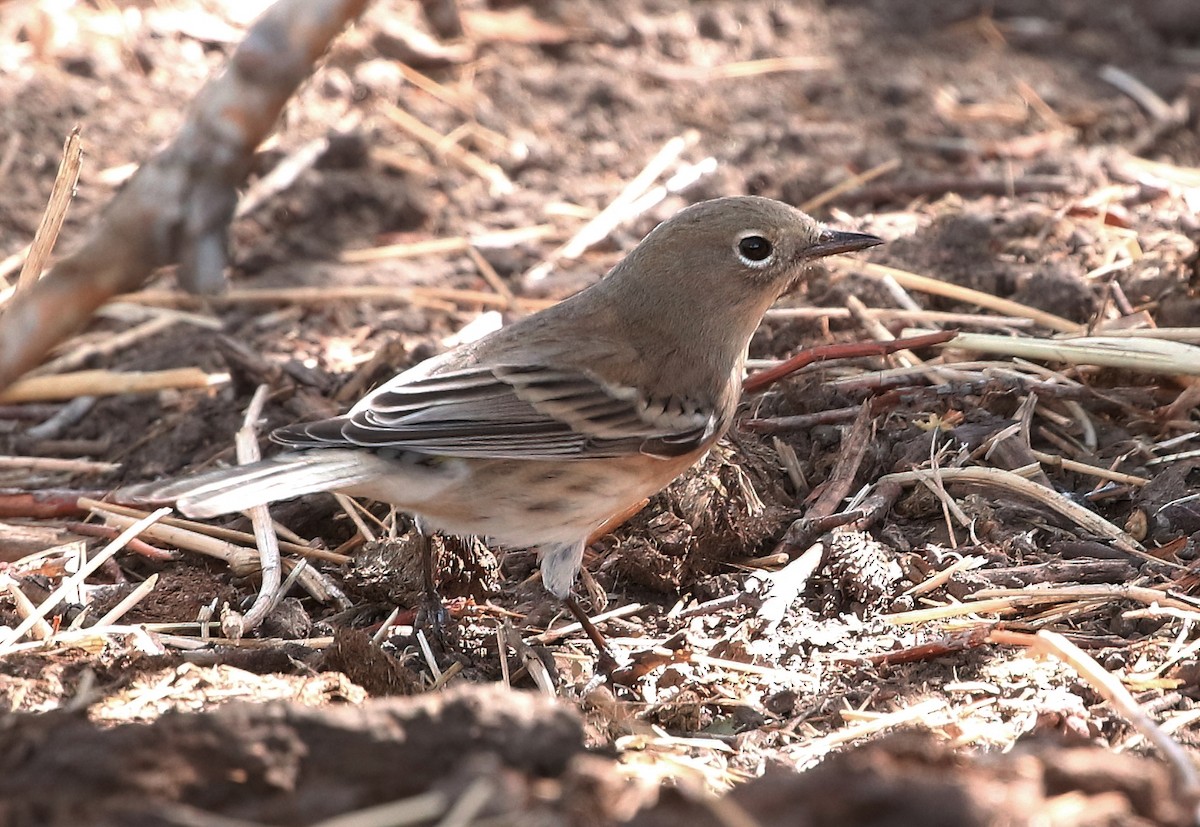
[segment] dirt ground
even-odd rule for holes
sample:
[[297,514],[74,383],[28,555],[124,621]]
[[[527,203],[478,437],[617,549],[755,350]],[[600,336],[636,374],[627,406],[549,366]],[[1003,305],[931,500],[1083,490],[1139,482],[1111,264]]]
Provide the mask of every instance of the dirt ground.
[[[883,247],[817,268],[768,318],[750,346],[755,368],[811,347],[937,328],[1041,340],[1073,328],[1119,336],[1154,327],[1183,367],[1069,365],[1042,356],[918,350],[931,367],[899,371],[901,355],[818,363],[746,400],[740,423],[704,463],[588,549],[580,593],[624,664],[618,681],[597,682],[594,650],[541,588],[532,552],[435,537],[438,585],[452,618],[439,632],[428,616],[411,523],[382,507],[349,511],[325,494],[271,509],[310,564],[260,630],[236,641],[219,625],[224,608],[244,611],[259,590],[257,567],[148,534],[72,590],[47,618],[49,643],[0,641],[0,824],[315,824],[353,811],[363,824],[455,824],[1170,825],[1194,823],[1200,723],[1200,370],[1200,270],[1200,7],[1190,0],[803,1],[461,1],[466,39],[438,40],[417,3],[377,2],[332,48],[258,155],[248,191],[262,197],[232,225],[230,295],[206,303],[177,292],[170,272],[102,312],[87,332],[62,346],[50,371],[200,369],[211,387],[102,395],[67,412],[62,401],[1,404],[0,489],[0,625],[13,628],[63,581],[117,532],[74,502],[129,484],[234,461],[234,436],[257,385],[270,386],[261,431],[340,410],[391,373],[449,347],[465,328],[511,318],[596,280],[658,222],[693,200],[745,192],[783,199],[839,227],[881,235]],[[59,244],[70,249],[136,165],[177,131],[184,103],[224,62],[263,3],[0,0],[0,289],[11,283],[41,218],[68,131],[80,126],[85,163]],[[668,191],[574,259],[536,270],[658,157]],[[905,272],[984,292],[1009,305],[913,286]],[[118,621],[95,623],[153,576],[155,585]],[[970,467],[1004,474],[1005,486],[951,476]],[[396,107],[445,140],[423,142]],[[267,175],[291,163],[299,174],[269,188]],[[433,238],[452,241],[431,254],[410,246]],[[396,287],[395,295],[361,298],[368,285]],[[1019,494],[1012,470],[1046,496]],[[246,518],[209,522],[245,533]]]

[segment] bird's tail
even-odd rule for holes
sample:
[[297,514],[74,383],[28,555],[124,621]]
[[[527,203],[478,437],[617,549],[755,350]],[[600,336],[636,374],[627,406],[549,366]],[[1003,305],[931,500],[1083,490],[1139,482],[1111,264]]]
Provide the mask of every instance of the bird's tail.
[[157,504],[174,502],[180,511],[190,517],[210,517],[315,492],[342,489],[364,482],[380,474],[381,459],[367,452],[349,450],[323,449],[282,454],[267,460],[179,479],[131,486],[118,490],[115,496],[117,500]]

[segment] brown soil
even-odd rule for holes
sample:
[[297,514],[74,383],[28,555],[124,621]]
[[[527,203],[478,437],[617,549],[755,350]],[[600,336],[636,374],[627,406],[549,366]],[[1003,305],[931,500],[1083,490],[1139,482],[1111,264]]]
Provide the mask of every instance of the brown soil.
[[[819,417],[869,404],[868,436],[845,495],[937,456],[944,466],[1021,420],[1027,388],[1009,380],[855,388],[831,380],[884,367],[876,357],[809,370],[746,403],[746,420],[813,415],[802,429],[738,428],[705,462],[588,552],[582,589],[593,609],[630,607],[603,627],[632,665],[623,684],[593,687],[594,652],[580,635],[540,642],[534,635],[563,622],[537,582],[533,554],[437,538],[438,578],[450,620],[440,627],[424,598],[410,525],[379,507],[381,542],[346,546],[350,565],[315,564],[346,596],[323,602],[294,587],[255,639],[208,644],[194,626],[137,633],[133,624],[193,624],[207,607],[243,610],[257,591],[258,577],[186,551],[169,562],[123,553],[49,619],[56,629],[93,622],[153,573],[159,584],[105,641],[0,656],[0,825],[216,823],[305,824],[401,798],[432,809],[426,823],[482,794],[478,819],[530,824],[1190,824],[1170,768],[1141,732],[1071,666],[989,638],[991,619],[892,624],[885,615],[973,598],[982,588],[1113,587],[1111,596],[1012,608],[1001,619],[1005,632],[1059,631],[1116,676],[1196,761],[1200,672],[1193,638],[1200,548],[1200,460],[1160,458],[1197,448],[1195,380],[1113,370],[1067,370],[1079,389],[1041,387],[1026,436],[997,442],[985,463],[1022,469],[1046,452],[1144,477],[1148,485],[1122,487],[1045,463],[1037,479],[1137,536],[1160,562],[1129,555],[1046,507],[995,489],[952,489],[967,528],[938,493],[909,487],[874,521],[836,533],[801,522],[848,461],[854,414]],[[492,289],[465,253],[344,264],[347,249],[552,224],[553,238],[479,252],[518,297],[562,297],[599,276],[655,224],[692,200],[748,192],[800,203],[895,158],[898,168],[813,210],[821,219],[888,239],[864,259],[967,286],[1084,323],[1141,313],[1162,327],[1200,327],[1196,170],[1200,165],[1200,11],[1188,0],[931,2],[716,0],[490,2],[492,12],[536,18],[484,38],[468,63],[412,51],[407,32],[428,29],[416,3],[375,2],[290,104],[274,142],[259,152],[251,185],[317,137],[330,144],[309,169],[232,226],[232,287],[407,285]],[[231,378],[210,390],[105,397],[49,441],[27,435],[60,405],[0,406],[0,454],[83,458],[120,464],[111,472],[0,471],[0,488],[100,491],[232,460],[233,435],[257,384],[273,386],[263,430],[342,409],[360,390],[433,353],[487,307],[460,303],[214,304],[218,331],[184,322],[81,366],[133,371],[193,366]],[[59,245],[79,239],[131,165],[175,132],[184,102],[224,63],[249,19],[239,3],[0,3],[0,261],[33,239],[68,130],[81,125],[86,164]],[[716,169],[534,285],[521,276],[612,199],[672,137],[688,134],[687,163],[713,157]],[[768,319],[751,345],[752,358],[781,359],[806,346],[869,338],[845,313],[825,319]],[[894,307],[894,293],[851,267],[817,267],[786,307]],[[385,113],[391,102],[500,167],[516,187],[507,195],[409,138]],[[329,497],[277,506],[274,519],[321,548],[337,549],[357,528]],[[15,560],[53,528],[56,543],[72,540],[69,515],[3,513],[1,560]],[[1159,121],[1099,74],[1116,65],[1186,115]],[[61,581],[62,563],[0,563],[36,603]],[[819,67],[742,77],[710,76],[709,68],[774,57],[821,57]],[[821,543],[796,599],[772,605],[773,571]],[[405,81],[394,61],[400,53],[462,102],[454,107]],[[141,321],[107,314],[62,352],[97,344]],[[1117,588],[1130,584],[1172,595],[1174,610],[1161,611]],[[979,307],[912,293],[925,309],[977,314]],[[923,730],[871,741],[875,716],[893,715],[877,728]],[[539,698],[535,676],[550,674],[562,701]],[[371,641],[395,606],[402,633]],[[19,623],[17,605],[2,596],[0,624]],[[1135,156],[1170,166],[1156,177],[1139,172]],[[438,689],[420,637],[451,685]],[[386,348],[388,365],[361,369]]]

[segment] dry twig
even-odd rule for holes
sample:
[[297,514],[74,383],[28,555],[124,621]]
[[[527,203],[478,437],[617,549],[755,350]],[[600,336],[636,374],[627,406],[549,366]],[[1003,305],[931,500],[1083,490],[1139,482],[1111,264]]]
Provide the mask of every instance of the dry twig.
[[65,473],[76,474],[99,474],[108,473],[119,469],[120,465],[116,463],[101,462],[78,459],[62,459],[33,456],[8,456],[0,455],[0,470],[16,469],[37,472]]
[[128,595],[120,601],[94,624],[95,627],[104,627],[113,625],[146,597],[157,585],[159,575],[155,573],[141,583]]
[[974,593],[970,601],[907,611],[883,616],[887,621],[899,625],[919,623],[973,614],[987,614],[1011,611],[1019,607],[1059,603],[1110,603],[1115,600],[1124,599],[1194,612],[1195,606],[1163,591],[1139,586],[1104,584],[1083,584],[1079,585],[1013,589],[984,589]]
[[[235,629],[223,620],[222,625],[228,636],[237,638],[242,636],[242,632],[255,629],[266,617],[280,597],[281,565],[278,539],[274,530],[268,506],[264,505],[252,506],[249,510],[260,560],[261,582],[259,592],[252,606],[236,626],[238,634],[230,634]],[[242,426],[236,434],[237,457],[240,465],[252,464],[261,459],[257,438],[257,422],[261,416],[270,388],[266,385],[259,385],[245,413]]]
[[[924,322],[930,324],[972,325],[1005,329],[1030,327],[1034,321],[1026,318],[917,309],[876,307],[864,307],[861,315],[882,320],[892,320],[916,323]],[[779,307],[768,310],[763,318],[780,320],[801,319],[811,320],[846,319],[855,316],[848,307]],[[1170,330],[1195,330],[1196,341],[1200,343],[1200,329],[1184,328],[1174,328]],[[1157,338],[1170,338],[1168,335]]]
[[58,237],[77,183],[82,161],[82,152],[79,135],[79,128],[75,127],[68,135],[64,145],[63,154],[46,208],[20,273],[17,284],[18,292],[31,288],[38,280]]
[[[170,291],[145,291],[124,295],[123,300],[154,305],[190,306],[199,307],[209,304],[220,306],[243,304],[283,304],[326,305],[331,302],[348,301],[366,301],[382,304],[409,304],[443,310],[454,309],[458,304],[502,308],[506,306],[506,299],[492,292],[433,287],[413,287],[405,288],[383,285],[343,285],[323,287],[260,288],[243,288],[230,290],[223,294],[204,299]],[[548,300],[516,298],[516,306],[526,312],[533,312],[556,303]]]
[[1067,333],[1077,333],[1083,330],[1083,326],[1062,317],[1010,300],[997,297],[991,294],[892,267],[856,260],[842,260],[833,258],[828,261],[830,266],[881,279],[889,276],[906,289],[927,293],[983,307],[1005,315],[1031,319],[1037,323],[1055,331]]
[[808,510],[807,517],[811,519],[823,517],[833,514],[839,505],[849,494],[874,432],[874,422],[868,406],[863,406],[852,424],[843,435],[837,460],[833,470],[821,489],[820,494]]
[[478,176],[489,183],[491,194],[496,196],[512,193],[514,186],[500,167],[484,159],[478,155],[455,144],[447,142],[446,137],[407,112],[391,104],[385,104],[381,110],[395,125],[427,146],[435,155],[444,156],[468,171]]
[[[232,544],[246,545],[254,542],[254,536],[248,533],[176,517],[165,517],[159,522],[163,526],[178,528],[196,534],[227,541]],[[281,541],[280,548],[284,551],[314,560],[319,560],[337,565],[344,565],[352,559],[345,555],[295,542]],[[94,499],[89,499],[77,492],[72,492],[81,510],[86,510],[94,506],[99,506],[106,512],[136,519],[144,515],[143,511],[111,502],[99,502]]]
[[917,348],[950,342],[957,335],[957,331],[944,331],[885,342],[870,343],[854,342],[808,348],[792,358],[749,376],[743,383],[743,393],[761,392],[782,379],[815,362],[839,359],[886,355],[908,348]]
[[1068,363],[1120,368],[1156,374],[1177,375],[1200,375],[1200,347],[1160,338],[1117,337],[1097,336],[1063,339],[1018,338],[991,334],[963,333],[949,346],[956,349]]
[[[1090,533],[1111,540],[1116,547],[1132,555],[1158,563],[1166,562],[1150,554],[1131,536],[1099,515],[1068,499],[1060,493],[1033,482],[1012,471],[995,468],[976,467],[938,469],[937,474],[946,483],[970,483],[1000,487],[1028,497],[1044,504],[1071,520]],[[877,483],[892,482],[911,484],[932,476],[932,471],[918,470],[891,474],[881,478]]]
[[166,370],[143,372],[118,372],[106,370],[86,370],[71,373],[28,377],[9,385],[5,390],[0,390],[0,402],[7,403],[71,400],[81,396],[93,396],[151,392],[168,389],[207,388],[228,381],[228,374],[208,374],[198,368],[178,368]]

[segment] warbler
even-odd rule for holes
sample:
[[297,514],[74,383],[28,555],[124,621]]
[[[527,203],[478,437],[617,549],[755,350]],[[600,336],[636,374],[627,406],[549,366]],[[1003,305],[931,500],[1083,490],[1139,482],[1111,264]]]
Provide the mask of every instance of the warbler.
[[735,196],[690,205],[659,225],[601,280],[560,303],[408,369],[368,394],[343,416],[276,429],[270,437],[290,450],[267,460],[170,482],[139,486],[121,493],[141,500],[174,501],[187,516],[206,517],[320,491],[335,491],[391,503],[433,527],[459,535],[483,535],[505,545],[538,548],[543,581],[549,592],[565,600],[580,568],[585,541],[598,526],[663,488],[699,460],[730,426],[738,404],[748,343],[768,307],[803,274],[807,263],[824,256],[860,250],[882,243],[876,236],[830,229],[789,205],[763,197]]

